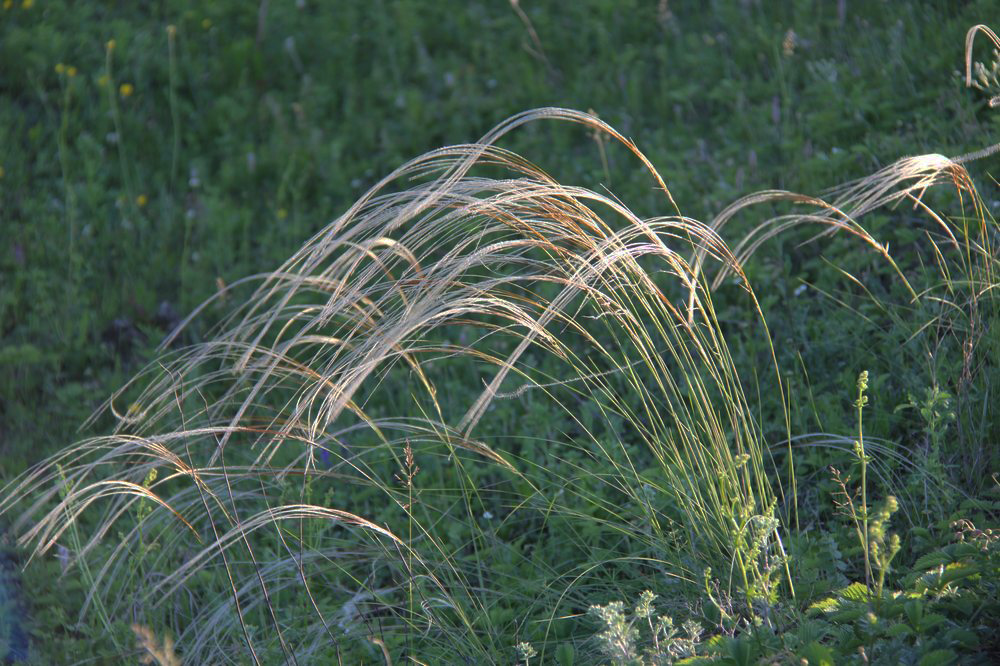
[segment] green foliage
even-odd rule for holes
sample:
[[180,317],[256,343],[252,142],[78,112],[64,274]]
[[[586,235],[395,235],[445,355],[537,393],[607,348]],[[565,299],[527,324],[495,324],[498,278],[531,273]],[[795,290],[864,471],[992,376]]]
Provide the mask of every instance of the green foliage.
[[995,535],[977,529],[967,521],[957,522],[954,542],[919,557],[909,570],[895,577],[905,586],[897,590],[884,590],[877,594],[869,594],[864,585],[855,583],[810,606],[810,615],[822,619],[827,634],[843,658],[863,652],[870,663],[956,663],[962,654],[991,653],[995,648],[989,629],[997,619],[997,577],[1000,572]]
[[[989,653],[994,648],[991,628],[997,620],[997,584],[1000,574],[997,545],[1000,539],[992,530],[979,530],[967,521],[956,522],[953,542],[919,557],[910,569],[892,577],[903,585],[902,589],[870,589],[856,581],[812,602],[804,614],[785,606],[772,618],[777,627],[758,621],[743,627],[734,635],[725,632],[704,640],[683,641],[679,651],[663,653],[662,644],[640,638],[652,593],[644,594],[629,617],[621,601],[593,607],[591,612],[604,630],[595,637],[612,664],[674,663],[705,664],[749,665],[777,659],[779,663],[833,664],[850,663],[895,664],[899,663],[932,664],[960,663],[970,655]],[[877,544],[891,511],[888,505],[873,514],[871,535]],[[879,549],[873,547],[873,556],[880,574],[885,571]],[[639,655],[639,643],[660,646]]]
[[674,626],[671,616],[659,615],[653,605],[657,595],[645,589],[640,595],[630,615],[626,613],[624,603],[620,601],[613,601],[603,606],[597,605],[590,606],[589,613],[602,629],[595,637],[604,656],[617,666],[653,666],[664,664],[683,663],[685,658],[695,654],[703,630],[696,621],[688,620],[679,628]]

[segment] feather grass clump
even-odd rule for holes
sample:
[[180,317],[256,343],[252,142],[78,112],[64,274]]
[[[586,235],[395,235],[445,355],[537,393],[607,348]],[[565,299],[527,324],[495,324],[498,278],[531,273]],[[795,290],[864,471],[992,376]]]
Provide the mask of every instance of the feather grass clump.
[[[592,604],[594,591],[629,585],[625,570],[697,587],[712,568],[728,599],[770,604],[781,585],[792,594],[781,538],[779,499],[796,491],[779,483],[713,306],[713,292],[732,276],[749,296],[747,314],[771,340],[742,264],[769,239],[804,224],[820,224],[821,234],[850,233],[887,261],[913,303],[935,301],[952,323],[993,292],[995,262],[986,215],[961,160],[936,155],[908,158],[833,193],[830,201],[775,190],[740,199],[707,225],[682,215],[657,171],[632,143],[594,116],[552,107],[516,115],[475,143],[436,150],[399,167],[277,269],[229,286],[240,303],[201,344],[175,350],[171,345],[207,305],[194,312],[164,344],[160,357],[105,405],[119,422],[113,434],[79,442],[25,473],[3,491],[0,512],[13,513],[19,541],[40,555],[57,544],[68,547],[92,587],[86,608],[109,627],[122,620],[175,634],[178,651],[190,663],[381,657],[399,653],[485,664],[509,660],[512,636],[528,637],[543,650]],[[642,219],[614,197],[559,183],[522,157],[495,146],[498,139],[524,124],[545,118],[578,123],[622,143],[646,169],[673,214]],[[935,287],[915,285],[881,242],[858,222],[868,211],[909,200],[939,228],[930,238],[945,271],[960,265],[965,279],[949,271]],[[979,227],[957,225],[931,211],[922,192],[942,182],[972,196]],[[720,236],[737,213],[755,203],[780,201],[810,207],[761,223],[730,246]],[[785,400],[773,348],[769,348],[776,391]]]
[[[423,647],[459,641],[469,658],[507,651],[489,640],[505,632],[490,626],[513,592],[489,570],[489,559],[510,548],[490,546],[480,515],[496,515],[500,524],[543,531],[548,520],[579,518],[617,535],[619,552],[604,556],[642,558],[674,576],[696,580],[706,564],[737,572],[740,585],[750,587],[758,571],[733,544],[754,516],[771,515],[775,499],[763,467],[762,442],[697,268],[709,260],[740,274],[740,265],[712,228],[680,215],[642,220],[614,198],[555,182],[537,167],[493,143],[516,126],[546,118],[580,123],[621,141],[642,162],[672,205],[665,183],[633,144],[593,116],[560,109],[541,109],[510,118],[477,143],[432,151],[393,172],[273,273],[262,276],[251,294],[203,344],[164,354],[107,405],[120,421],[114,434],[78,443],[28,473],[5,493],[3,510],[27,495],[33,499],[17,520],[21,541],[43,552],[75,535],[75,556],[93,572],[92,602],[108,619],[170,606],[181,618],[173,628],[186,659],[213,660],[249,648],[253,654],[310,654],[370,633],[372,616],[387,634],[400,630]],[[498,400],[522,400],[527,394],[572,425],[564,439],[543,441],[537,457],[477,436]],[[562,570],[538,571],[546,587],[536,610],[544,615],[601,565],[581,542]],[[618,424],[615,432],[583,423],[583,403]],[[574,478],[555,478],[543,461],[578,459]],[[195,583],[211,574],[229,584],[209,600]],[[76,531],[83,512],[101,512],[84,536]],[[280,629],[298,621],[316,629],[288,636]],[[143,387],[128,409],[119,409],[119,395]],[[420,183],[396,192],[389,187],[405,178]],[[457,521],[463,528],[447,537],[442,531]],[[110,553],[105,543],[126,524]],[[609,505],[606,486],[623,500]]]

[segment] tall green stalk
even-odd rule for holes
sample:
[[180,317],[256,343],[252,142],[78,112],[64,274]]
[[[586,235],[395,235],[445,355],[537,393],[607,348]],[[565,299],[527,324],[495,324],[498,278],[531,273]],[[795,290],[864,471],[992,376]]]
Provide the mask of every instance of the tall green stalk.
[[866,392],[868,388],[868,370],[860,372],[857,382],[857,398],[854,403],[857,415],[858,437],[855,443],[855,452],[861,465],[861,518],[863,533],[863,542],[862,546],[865,563],[866,587],[871,595],[873,578],[870,557],[869,532],[869,515],[867,499],[867,468],[868,458],[865,454],[863,432],[863,410],[869,401]]
[[117,100],[117,91],[113,74],[113,53],[115,49],[116,43],[114,39],[107,41],[105,65],[107,80],[108,99],[116,135],[116,144],[123,181],[126,189],[127,205],[134,208],[136,204],[135,189],[130,171],[128,166],[129,162],[126,154],[121,116]]
[[173,134],[171,166],[169,175],[170,179],[171,191],[173,191],[176,181],[181,139],[179,111],[177,100],[177,68],[176,45],[176,26],[172,24],[167,26],[168,48],[169,94],[169,100]]

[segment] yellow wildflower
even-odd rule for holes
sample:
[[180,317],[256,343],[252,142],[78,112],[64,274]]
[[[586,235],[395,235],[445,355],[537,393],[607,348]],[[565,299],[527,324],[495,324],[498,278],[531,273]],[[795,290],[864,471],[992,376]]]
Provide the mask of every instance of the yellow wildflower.
[[77,68],[74,66],[69,66],[66,68],[66,72],[67,76],[71,78],[76,76],[77,74]]
[[109,39],[106,43],[106,48],[109,52],[114,50],[116,45],[116,41],[113,39]]
[[141,194],[136,197],[136,202],[139,207],[144,207],[148,202],[148,198],[146,194]]
[[61,63],[57,63],[54,67],[54,71],[58,74],[63,74],[65,70],[65,68],[64,64],[60,62]]
[[202,20],[201,24],[203,28],[203,29],[207,30],[211,27],[212,23],[210,19],[206,18]]
[[3,3],[3,9],[6,11],[10,9],[13,5],[13,0],[4,0]]
[[28,10],[32,8],[34,4],[34,0],[23,0],[22,5],[22,9]]
[[107,74],[103,74],[98,78],[97,83],[99,87],[105,87],[109,84],[110,80]]
[[277,215],[278,219],[283,220],[287,217],[288,213],[288,211],[284,208],[279,208],[277,211]]
[[119,92],[121,97],[126,98],[130,97],[134,91],[134,86],[130,83],[124,83],[119,86]]

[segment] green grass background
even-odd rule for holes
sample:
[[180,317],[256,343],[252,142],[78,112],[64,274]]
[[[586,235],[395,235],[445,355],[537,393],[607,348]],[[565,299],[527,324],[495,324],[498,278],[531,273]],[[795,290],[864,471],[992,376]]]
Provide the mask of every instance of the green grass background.
[[[998,2],[642,1],[520,2],[531,29],[507,2],[377,0],[334,2],[22,2],[5,3],[0,18],[0,417],[0,478],[6,480],[82,435],[76,428],[109,394],[153,357],[153,348],[179,319],[223,285],[248,274],[271,270],[391,169],[413,156],[442,145],[475,141],[497,122],[521,110],[545,105],[591,110],[638,144],[659,169],[684,215],[706,220],[740,195],[771,187],[815,194],[911,153],[960,154],[994,142],[999,119],[960,78],[965,30],[1000,16]],[[859,370],[870,366],[884,404],[870,427],[883,436],[904,437],[915,429],[891,409],[932,384],[940,367],[900,363],[858,337],[854,320],[831,318],[824,306],[806,298],[787,308],[803,278],[824,285],[826,260],[852,271],[874,271],[847,241],[800,252],[792,242],[776,241],[748,268],[800,396],[793,419],[806,430],[843,430],[852,422],[845,398]],[[672,213],[623,149],[604,145],[581,129],[541,124],[506,138],[503,145],[532,159],[562,182],[610,190],[643,216]],[[781,436],[777,399],[759,398],[764,434]],[[67,622],[57,586],[50,584],[49,625]],[[223,303],[184,335],[193,343],[225,312]],[[994,205],[989,159],[976,166],[984,198]],[[720,318],[738,333],[740,308],[720,303]],[[106,432],[112,421],[102,417],[85,432]],[[749,343],[741,350],[750,360],[762,350]],[[875,219],[890,234],[893,219]],[[801,339],[819,340],[806,348],[792,343]],[[998,435],[989,420],[982,437]]]

